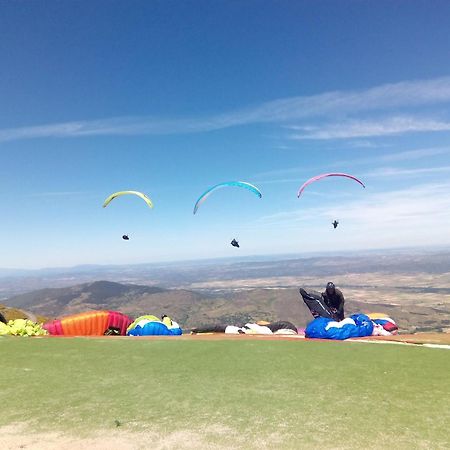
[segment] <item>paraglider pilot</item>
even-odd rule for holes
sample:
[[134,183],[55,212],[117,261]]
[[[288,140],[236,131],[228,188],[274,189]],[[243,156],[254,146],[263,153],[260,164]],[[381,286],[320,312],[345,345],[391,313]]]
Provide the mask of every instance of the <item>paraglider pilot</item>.
[[333,282],[328,282],[326,286],[326,290],[322,294],[323,299],[327,305],[340,321],[344,319],[344,306],[345,300],[342,291],[336,288]]
[[240,247],[238,241],[235,239],[234,238],[231,242],[231,245],[238,248]]
[[335,229],[336,229],[339,223],[337,220],[334,220],[334,222],[332,222],[332,224],[334,228]]
[[129,236],[127,235],[123,235],[122,238],[124,240],[129,240]]
[[303,300],[310,310],[314,318],[321,317],[329,318],[338,321],[344,320],[344,306],[345,300],[342,292],[336,288],[333,282],[328,282],[324,292],[320,293],[313,291],[308,292],[302,288],[299,290]]

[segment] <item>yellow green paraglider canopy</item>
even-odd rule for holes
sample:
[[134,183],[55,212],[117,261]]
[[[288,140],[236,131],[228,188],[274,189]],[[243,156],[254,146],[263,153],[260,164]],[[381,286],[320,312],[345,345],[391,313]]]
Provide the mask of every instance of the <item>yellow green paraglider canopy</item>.
[[143,199],[150,208],[153,208],[153,204],[150,198],[145,194],[141,192],[137,191],[133,191],[129,190],[130,191],[121,191],[111,194],[104,202],[102,207],[106,207],[111,201],[117,197],[128,194],[135,195]]

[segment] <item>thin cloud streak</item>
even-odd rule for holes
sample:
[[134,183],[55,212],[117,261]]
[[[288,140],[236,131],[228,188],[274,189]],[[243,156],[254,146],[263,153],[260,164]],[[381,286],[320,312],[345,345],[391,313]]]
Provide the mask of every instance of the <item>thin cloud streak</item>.
[[442,166],[438,167],[423,168],[409,169],[387,167],[384,167],[376,169],[363,175],[365,177],[390,177],[411,176],[429,174],[450,172],[450,166]]
[[29,194],[30,197],[66,197],[77,196],[90,195],[94,194],[92,192],[80,191],[55,191],[51,192],[38,192]]
[[[447,231],[450,220],[450,183],[420,185],[407,189],[367,195],[364,199],[344,201],[338,205],[304,208],[281,212],[260,218],[253,223],[253,229],[275,229],[288,239],[292,233],[292,240],[297,236],[308,236],[303,246],[316,250],[321,250],[331,243],[335,249],[345,249],[384,248],[403,246],[434,245],[450,245],[450,236]],[[340,220],[339,230],[330,232],[331,221],[336,218]]]
[[[332,161],[332,164],[317,169],[315,170],[324,172],[330,167],[336,168],[340,167],[369,165],[373,166],[375,164],[408,161],[429,158],[450,153],[450,147],[431,147],[418,149],[402,151],[394,153],[375,156]],[[271,184],[286,183],[295,181],[299,182],[313,173],[311,168],[306,169],[303,167],[290,167],[255,174],[253,178],[260,180],[259,183]],[[437,172],[445,172],[450,169],[441,166],[440,167],[423,169],[401,169],[381,167],[360,175],[361,177],[384,176],[394,176],[422,174]],[[299,176],[293,179],[294,174]]]
[[437,183],[416,186],[406,189],[366,195],[363,199],[341,202],[338,207],[334,206],[312,207],[307,208],[303,207],[289,211],[284,211],[262,217],[256,220],[254,224],[268,224],[281,226],[295,222],[307,222],[316,217],[335,217],[339,216],[349,221],[360,221],[367,225],[373,224],[377,228],[381,221],[388,223],[399,218],[421,217],[425,214],[444,212],[446,217],[450,217],[450,183]]
[[426,148],[411,150],[404,151],[381,156],[379,159],[385,162],[402,161],[416,160],[418,159],[427,158],[438,155],[446,154],[450,153],[450,147],[436,147],[434,148]]
[[257,173],[254,177],[256,178],[275,177],[280,176],[299,175],[303,173],[308,173],[310,169],[306,169],[302,167],[290,167],[292,168],[281,169],[277,169],[269,171],[261,172]]
[[445,154],[450,154],[450,147],[432,147],[428,148],[424,148],[394,152],[386,154],[356,158],[345,160],[338,160],[333,163],[335,167],[349,166],[373,165],[373,164],[397,162],[415,160],[429,158]]
[[[424,105],[446,103],[450,102],[450,76],[430,80],[406,81],[378,86],[364,90],[338,91],[309,96],[286,98],[267,102],[260,105],[228,113],[214,115],[210,117],[163,119],[156,117],[119,117],[100,120],[78,121],[5,129],[0,130],[0,142],[27,139],[52,137],[56,138],[110,135],[144,135],[194,133],[217,130],[236,126],[263,123],[285,123],[293,120],[340,116],[350,113],[398,108],[407,108]],[[320,130],[312,130],[309,138],[318,138],[321,134]],[[355,137],[372,135],[359,132]]]
[[423,118],[405,117],[403,116],[384,119],[376,121],[373,120],[359,121],[352,120],[339,123],[328,124],[321,126],[294,126],[289,128],[303,131],[303,133],[295,133],[289,137],[294,140],[321,140],[348,139],[364,137],[377,137],[389,135],[396,135],[410,133],[450,131],[450,122],[436,120],[431,118]]

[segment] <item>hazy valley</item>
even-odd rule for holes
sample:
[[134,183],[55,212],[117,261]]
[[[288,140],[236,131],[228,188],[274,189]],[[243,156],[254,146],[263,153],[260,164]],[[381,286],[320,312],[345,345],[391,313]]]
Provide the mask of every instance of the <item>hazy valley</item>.
[[[357,312],[385,312],[395,319],[403,331],[445,331],[450,329],[450,253],[415,252],[344,256],[334,256],[275,260],[221,261],[114,267],[91,267],[23,274],[0,278],[0,285],[4,293],[10,293],[1,303],[52,318],[92,309],[116,309],[133,316],[144,314],[168,314],[186,328],[208,323],[239,323],[252,320],[289,320],[298,326],[304,326],[312,318],[298,295],[298,286],[321,290],[327,281],[332,280],[343,290],[346,298],[346,314]],[[35,290],[44,284],[45,288]]]

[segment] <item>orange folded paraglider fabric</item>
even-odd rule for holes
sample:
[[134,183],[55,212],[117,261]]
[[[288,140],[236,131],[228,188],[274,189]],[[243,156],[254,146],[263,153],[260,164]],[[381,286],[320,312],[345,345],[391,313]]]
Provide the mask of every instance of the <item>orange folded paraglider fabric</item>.
[[55,320],[47,323],[43,327],[52,335],[75,336],[99,336],[107,334],[110,335],[125,335],[127,327],[132,323],[132,319],[122,313],[115,311],[90,311],[64,317],[59,320]]

